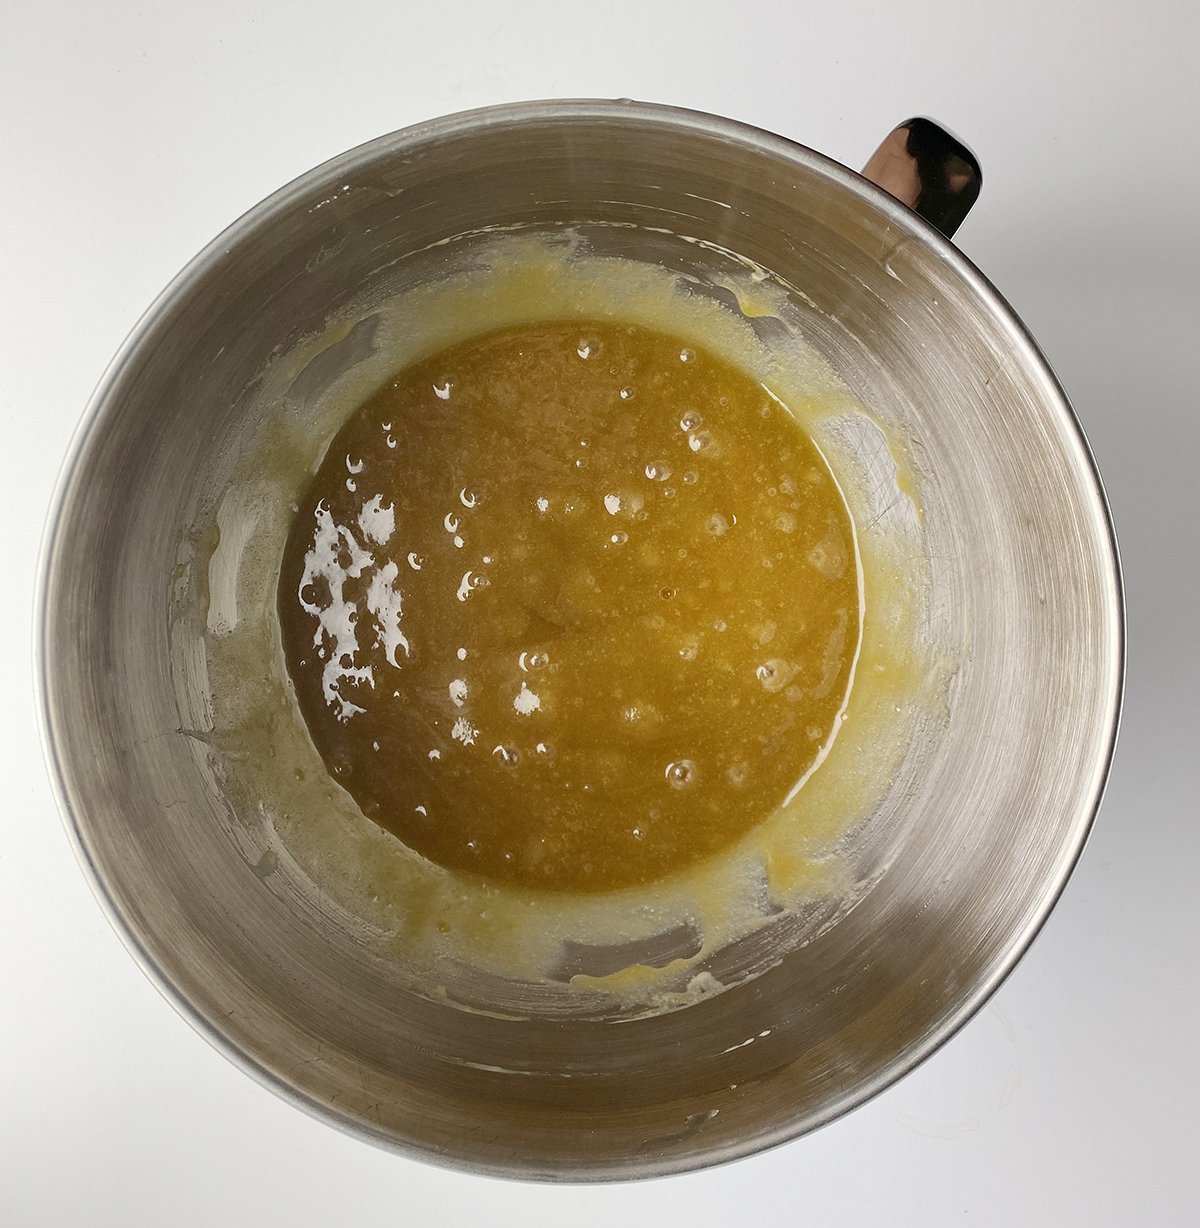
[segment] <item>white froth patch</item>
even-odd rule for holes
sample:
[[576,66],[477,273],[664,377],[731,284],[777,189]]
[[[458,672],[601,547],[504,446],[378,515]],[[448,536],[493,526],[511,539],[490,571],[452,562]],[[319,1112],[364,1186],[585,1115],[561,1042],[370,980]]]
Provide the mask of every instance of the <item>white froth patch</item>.
[[462,707],[465,701],[467,693],[467,682],[463,679],[456,679],[450,682],[448,689],[450,698],[456,707]]
[[474,744],[477,736],[477,732],[465,717],[458,717],[451,731],[451,737],[468,746]]
[[379,493],[363,504],[358,520],[358,524],[365,537],[381,546],[388,542],[395,530],[395,521],[394,504],[384,508],[382,504],[383,496]]
[[[328,705],[337,707],[336,718],[345,723],[352,715],[366,711],[342,695],[340,687],[344,681],[375,683],[371,667],[355,667],[353,663],[358,647],[356,632],[357,607],[343,596],[346,579],[357,579],[374,561],[370,553],[360,547],[350,531],[335,524],[329,510],[320,502],[315,511],[316,527],[313,547],[306,553],[304,571],[297,592],[302,609],[319,620],[313,643],[318,650],[328,644],[322,679],[323,695]],[[319,579],[323,579],[328,587],[329,603],[323,607],[305,600],[305,592]],[[345,569],[338,564],[343,545],[351,560]]]
[[619,511],[621,507],[621,500],[619,495],[613,494],[608,494],[604,496],[604,505],[609,514],[616,515]]
[[536,710],[540,709],[540,699],[537,694],[529,690],[526,684],[522,682],[520,691],[513,701],[513,706],[519,714],[528,716]]
[[396,655],[397,648],[403,648],[406,656],[410,655],[410,645],[399,626],[402,610],[402,594],[393,587],[398,573],[398,566],[394,561],[390,561],[372,577],[367,596],[367,607],[377,620],[378,642],[384,649],[386,658],[391,665],[400,668]]

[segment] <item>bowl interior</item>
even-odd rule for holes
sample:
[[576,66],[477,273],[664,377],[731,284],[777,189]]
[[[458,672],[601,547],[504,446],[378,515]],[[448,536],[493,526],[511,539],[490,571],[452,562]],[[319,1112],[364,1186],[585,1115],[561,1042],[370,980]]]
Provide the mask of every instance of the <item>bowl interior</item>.
[[[182,273],[138,326],[101,384],[64,476],[45,557],[41,672],[47,740],[69,825],[96,887],[126,941],[179,1008],[228,1055],[304,1108],[369,1138],[431,1159],[504,1175],[571,1179],[653,1175],[734,1157],[799,1134],[848,1109],[913,1066],[982,1003],[1031,940],[1072,869],[1101,796],[1115,733],[1122,670],[1121,593],[1107,511],[1090,456],[1065,398],[1027,334],[975,269],[922,222],[844,168],[776,137],[708,116],[628,103],[513,106],[434,122],[371,143],[308,174],[241,219]],[[864,848],[858,872],[874,884],[847,914],[749,984],[682,1011],[614,1024],[586,1019],[501,1019],[454,1010],[411,993],[351,920],[316,907],[263,857],[257,818],[225,797],[172,633],[172,595],[189,534],[225,486],[256,420],[265,373],[337,313],[403,281],[438,276],[440,240],[487,227],[552,227],[582,225],[595,249],[657,263],[704,282],[735,253],[792,285],[794,318],[859,399],[898,431],[925,475],[930,625],[956,651],[944,722],[922,772],[889,794],[887,870]],[[302,372],[314,393],[373,346],[367,309],[358,327]]]

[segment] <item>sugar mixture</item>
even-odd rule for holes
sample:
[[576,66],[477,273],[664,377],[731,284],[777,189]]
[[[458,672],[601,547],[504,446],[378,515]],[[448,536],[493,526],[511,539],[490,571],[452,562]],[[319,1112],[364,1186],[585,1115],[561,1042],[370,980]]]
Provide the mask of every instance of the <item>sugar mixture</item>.
[[848,694],[859,637],[859,580],[849,513],[821,453],[782,405],[747,375],[702,349],[642,326],[574,321],[512,327],[453,347],[398,374],[361,407],[334,438],[292,523],[279,580],[278,609],[288,672],[311,737],[331,773],[370,818],[434,863],[520,886],[579,893],[647,883],[715,854],[777,811],[803,783],[833,735]]

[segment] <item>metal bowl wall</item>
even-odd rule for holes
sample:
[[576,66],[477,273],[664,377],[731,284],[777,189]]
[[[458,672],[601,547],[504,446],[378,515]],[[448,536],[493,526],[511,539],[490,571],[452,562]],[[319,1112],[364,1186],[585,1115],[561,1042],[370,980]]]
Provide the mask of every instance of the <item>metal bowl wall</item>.
[[[847,169],[787,140],[715,117],[634,103],[531,103],[450,117],[385,137],[316,169],[251,211],[194,260],[148,311],[101,382],[64,471],[46,547],[39,621],[43,722],[62,807],[81,858],[124,941],[175,1005],[222,1051],[281,1094],[339,1127],[428,1160],[507,1176],[599,1180],[666,1173],[733,1158],[796,1136],[847,1110],[909,1070],[977,1010],[1031,941],[1069,876],[1100,800],[1115,736],[1122,676],[1122,607],[1115,546],[1099,479],[1069,404],[1029,335],[985,279],[935,230]],[[627,249],[661,250],[660,226],[736,251],[805,290],[814,340],[851,386],[872,397],[903,396],[913,436],[939,488],[940,582],[970,629],[938,754],[910,802],[905,839],[877,887],[840,923],[752,983],[681,1012],[625,1023],[509,1021],[458,1012],[412,995],[357,938],[287,908],[239,853],[230,818],[198,785],[201,757],[180,728],[168,643],[168,596],[181,525],[197,491],[214,482],[264,364],[376,281],[404,255],[476,226],[620,221]]]

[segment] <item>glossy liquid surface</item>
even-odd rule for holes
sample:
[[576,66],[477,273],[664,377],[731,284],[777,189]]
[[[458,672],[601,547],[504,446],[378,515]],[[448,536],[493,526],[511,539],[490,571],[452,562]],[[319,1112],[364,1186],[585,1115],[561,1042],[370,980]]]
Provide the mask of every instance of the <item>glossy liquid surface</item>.
[[844,705],[859,637],[858,577],[849,514],[823,458],[791,416],[752,379],[700,350],[646,329],[610,323],[531,325],[472,340],[404,371],[366,403],[335,437],[292,526],[280,574],[279,609],[287,666],[310,734],[326,765],[368,816],[435,863],[526,886],[588,892],[648,882],[717,852],[776,811],[818,760]]

